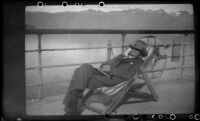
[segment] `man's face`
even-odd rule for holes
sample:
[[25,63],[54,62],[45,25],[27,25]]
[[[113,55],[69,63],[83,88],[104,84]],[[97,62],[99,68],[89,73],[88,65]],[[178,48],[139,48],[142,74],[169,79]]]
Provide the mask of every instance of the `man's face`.
[[138,57],[140,53],[139,51],[133,48],[134,49],[130,49],[132,50],[128,53],[128,56],[134,57]]

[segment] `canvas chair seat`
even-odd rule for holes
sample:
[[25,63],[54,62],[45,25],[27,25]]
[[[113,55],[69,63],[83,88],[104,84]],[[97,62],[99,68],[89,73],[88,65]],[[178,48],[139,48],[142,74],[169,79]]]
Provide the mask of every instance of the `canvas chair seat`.
[[[107,105],[112,101],[112,97],[117,94],[120,90],[126,86],[127,86],[128,82],[126,81],[121,83],[120,83],[112,87],[102,87],[98,88],[93,91],[93,94],[86,103],[86,104],[95,103],[104,103],[102,104]],[[84,95],[90,91],[89,89],[86,89],[84,93]]]
[[111,96],[115,94],[120,91],[123,87],[127,86],[128,82],[127,84],[127,81],[120,83],[112,87],[102,87],[98,88],[94,91],[99,92],[100,92],[107,95],[107,96]]

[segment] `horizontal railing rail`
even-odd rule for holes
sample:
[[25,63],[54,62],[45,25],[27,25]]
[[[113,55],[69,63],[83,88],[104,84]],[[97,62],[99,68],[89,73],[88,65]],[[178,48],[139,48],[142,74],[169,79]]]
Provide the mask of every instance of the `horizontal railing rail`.
[[80,29],[82,30],[78,29],[27,29],[26,32],[26,34],[189,34],[194,33],[194,30],[112,30],[106,29],[102,30],[92,29]]
[[[78,66],[86,63],[93,64],[100,64],[106,61],[99,61],[97,62],[91,62],[77,63],[64,64],[54,65],[48,65],[40,67],[36,66],[37,67],[26,67],[25,69],[29,70],[41,68],[54,68],[59,67],[74,66]],[[158,57],[158,59],[175,58],[183,57],[182,56],[167,56],[165,57]],[[193,56],[195,55],[185,55],[184,57]]]
[[[47,49],[41,49],[41,51],[61,51],[76,50],[81,50],[96,49],[102,49],[117,48],[121,48],[121,46],[115,46],[109,47],[105,46],[107,47],[89,47],[75,48],[61,48]],[[172,45],[174,46],[189,45],[195,45],[193,43],[183,44],[179,43],[181,44],[176,44]],[[25,52],[36,52],[40,51],[37,49],[33,49],[35,50],[25,50]],[[165,44],[167,45],[158,45],[156,46],[160,47],[173,46],[170,44]],[[128,45],[123,46],[126,47],[128,47]]]
[[[40,68],[52,68],[59,67],[72,66],[76,66],[81,65],[86,63],[93,64],[99,64],[104,62],[106,61],[100,61],[96,62],[88,62],[80,63],[76,63],[72,64],[74,63],[69,64],[65,64],[61,65],[63,64],[55,65],[51,65],[43,66]],[[41,67],[26,67],[25,69],[31,70],[32,69],[37,69]]]

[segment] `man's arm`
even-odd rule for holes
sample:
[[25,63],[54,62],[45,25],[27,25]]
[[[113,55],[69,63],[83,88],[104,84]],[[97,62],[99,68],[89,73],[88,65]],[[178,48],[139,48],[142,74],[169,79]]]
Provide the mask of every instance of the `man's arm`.
[[110,60],[106,62],[102,63],[100,67],[102,67],[104,65],[110,65],[111,66],[121,58],[125,57],[123,56],[125,55],[121,54],[117,56]]
[[102,65],[106,65],[105,64],[109,65],[114,66],[116,62],[120,60],[121,58],[128,57],[128,52],[130,52],[131,48],[127,48],[122,54],[120,54],[112,59],[108,61],[103,63]]
[[[110,77],[110,76],[107,72],[106,74],[107,71],[102,69],[96,68],[97,70],[103,74],[108,77]],[[104,71],[105,71],[105,72],[104,73]]]
[[111,68],[118,64],[119,60],[125,56],[121,54],[108,61],[101,64],[100,67],[101,70],[108,73],[111,71]]

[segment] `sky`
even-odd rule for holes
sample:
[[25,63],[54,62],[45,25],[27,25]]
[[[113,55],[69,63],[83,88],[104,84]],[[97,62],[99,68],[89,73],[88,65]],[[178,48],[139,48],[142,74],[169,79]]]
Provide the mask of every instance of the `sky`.
[[26,6],[26,11],[33,12],[49,12],[54,13],[58,12],[71,11],[81,11],[90,9],[103,11],[105,12],[116,11],[120,11],[124,10],[133,9],[139,8],[145,10],[157,10],[162,9],[166,11],[167,13],[180,11],[184,10],[190,12],[188,13],[193,14],[193,8],[192,4],[144,4],[130,4],[124,5],[126,4],[120,5],[113,5],[109,4],[109,5],[104,4],[104,6],[103,7],[98,5],[78,5],[72,5],[62,6],[62,4],[58,5],[54,5],[52,6],[43,4],[45,5],[41,6],[37,6],[37,4],[34,6]]

